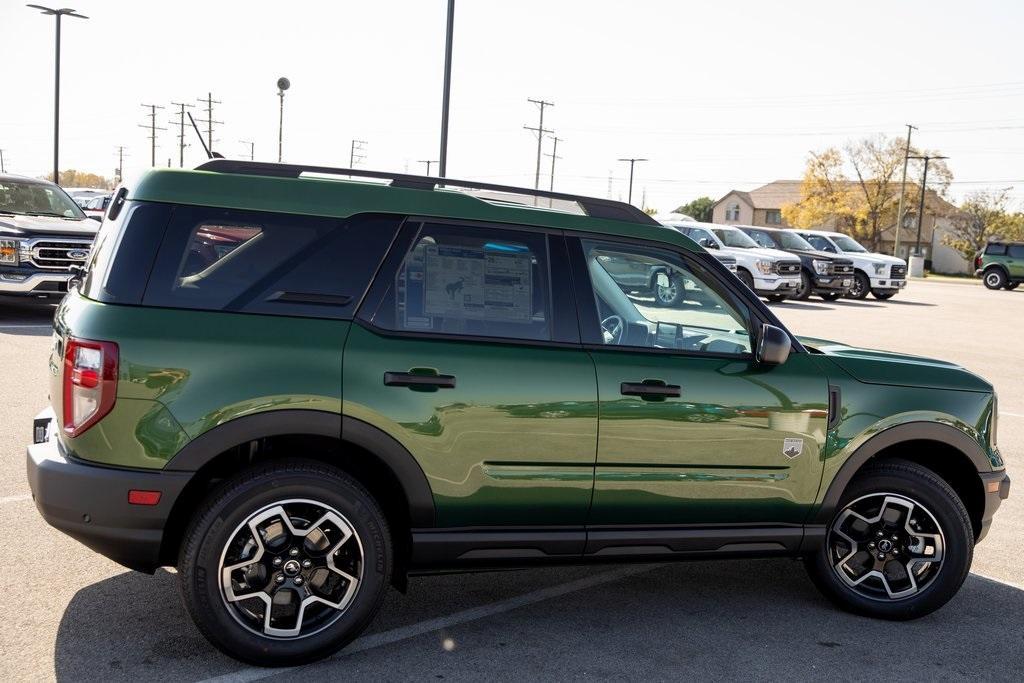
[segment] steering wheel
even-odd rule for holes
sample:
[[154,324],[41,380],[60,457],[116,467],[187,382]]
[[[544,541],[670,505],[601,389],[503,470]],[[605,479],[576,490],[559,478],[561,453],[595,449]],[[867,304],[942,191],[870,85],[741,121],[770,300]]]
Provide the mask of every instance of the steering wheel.
[[623,318],[618,315],[610,315],[601,321],[601,327],[604,334],[606,344],[621,344],[625,328],[625,324]]

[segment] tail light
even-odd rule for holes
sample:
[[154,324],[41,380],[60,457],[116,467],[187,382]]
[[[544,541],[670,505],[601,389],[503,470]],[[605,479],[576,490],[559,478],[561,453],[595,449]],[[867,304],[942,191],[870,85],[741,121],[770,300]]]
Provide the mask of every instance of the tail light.
[[977,269],[981,268],[982,262],[982,256],[980,253],[975,256],[974,263],[975,268]]
[[68,436],[75,437],[85,431],[110,412],[115,402],[118,370],[118,345],[112,342],[86,340],[69,337],[65,347],[63,381],[63,429]]

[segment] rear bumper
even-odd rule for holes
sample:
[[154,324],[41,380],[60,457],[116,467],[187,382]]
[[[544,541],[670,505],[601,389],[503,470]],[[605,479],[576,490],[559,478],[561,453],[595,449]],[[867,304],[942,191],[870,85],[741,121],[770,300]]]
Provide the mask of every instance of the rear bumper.
[[5,271],[0,268],[0,295],[32,295],[63,296],[67,291],[70,274],[65,272],[38,272],[26,274],[22,272],[12,271]]
[[[36,439],[44,439],[27,447],[28,480],[36,507],[47,523],[101,554],[131,569],[151,571],[161,565],[161,547],[165,526],[175,502],[191,477],[191,473],[122,469],[87,464],[64,455],[50,429],[42,425],[54,425],[52,410],[47,409],[36,418]],[[159,504],[153,506],[133,505],[128,502],[128,490],[161,491]]]
[[981,528],[977,539],[978,543],[985,537],[991,525],[993,517],[1001,502],[1009,497],[1011,481],[1005,470],[986,473],[980,473],[985,493],[984,509],[981,522]]

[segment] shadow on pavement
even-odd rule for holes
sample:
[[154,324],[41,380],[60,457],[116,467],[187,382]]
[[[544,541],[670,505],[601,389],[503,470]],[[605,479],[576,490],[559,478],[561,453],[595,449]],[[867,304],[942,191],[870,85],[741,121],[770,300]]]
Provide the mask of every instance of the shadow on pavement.
[[41,327],[37,328],[28,326],[51,326],[56,308],[56,303],[48,300],[28,299],[17,297],[0,297],[0,333],[16,335],[47,335],[51,333]]
[[833,310],[832,306],[791,300],[783,300],[785,301],[770,303],[770,307],[780,306],[804,310]]
[[[884,304],[880,302],[873,303],[866,300],[844,299],[839,299],[831,303],[834,305],[842,307],[859,308],[878,308],[883,307]],[[890,303],[888,301],[884,303]]]
[[[339,677],[376,680],[630,678],[674,679],[682,677],[785,679],[875,679],[908,676],[915,679],[1014,679],[1024,667],[1024,644],[1018,616],[1024,609],[1024,591],[972,575],[952,602],[935,614],[912,622],[887,622],[852,616],[832,608],[813,588],[799,563],[785,560],[657,564],[638,574],[352,654],[341,653],[328,660],[299,669],[257,672],[214,651],[191,624],[178,596],[175,575],[165,571],[149,576],[128,572],[84,588],[75,595],[62,617],[55,646],[55,672],[57,680],[198,680],[239,671],[280,680],[335,680]],[[612,570],[607,567],[568,567],[413,579],[406,597],[391,591],[369,633],[388,631]]]
[[911,306],[934,307],[937,305],[932,303],[914,301],[902,300],[894,298],[886,301],[887,304],[893,304],[905,306]]

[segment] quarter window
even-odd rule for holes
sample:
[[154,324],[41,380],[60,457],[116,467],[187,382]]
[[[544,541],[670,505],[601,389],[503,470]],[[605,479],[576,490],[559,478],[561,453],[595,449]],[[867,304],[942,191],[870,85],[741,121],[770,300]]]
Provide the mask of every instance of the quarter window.
[[1007,252],[1007,246],[1004,244],[989,244],[986,248],[985,253],[989,255],[1005,255]]
[[696,264],[691,265],[673,252],[618,243],[583,240],[582,246],[593,291],[600,328],[600,339],[590,341],[607,345],[715,354],[742,355],[750,353],[749,312],[743,304],[735,303],[711,273]]
[[546,341],[552,338],[547,236],[543,233],[441,224],[424,224],[390,283],[389,289],[370,321],[379,328],[399,331]]

